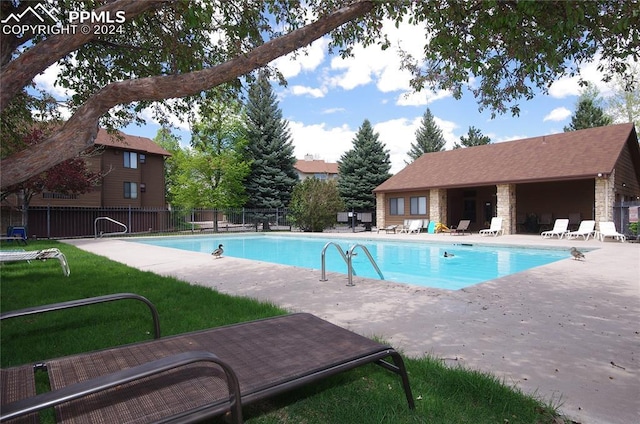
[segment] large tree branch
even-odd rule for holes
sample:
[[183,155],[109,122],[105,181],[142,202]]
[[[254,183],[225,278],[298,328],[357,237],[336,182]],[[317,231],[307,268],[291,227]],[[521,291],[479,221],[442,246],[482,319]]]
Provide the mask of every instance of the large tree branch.
[[[5,108],[16,94],[32,81],[34,77],[65,56],[97,37],[93,30],[86,34],[77,29],[76,34],[54,35],[37,44],[3,67],[0,73],[0,86],[3,90],[0,94],[0,113]],[[124,11],[127,21],[149,10],[154,9],[165,3],[176,0],[147,0],[143,1],[133,0],[115,0],[96,10],[97,13],[108,12]]]
[[232,80],[239,76],[266,65],[273,60],[305,46],[342,25],[371,11],[375,4],[369,0],[356,2],[320,19],[313,23],[264,44],[242,56],[208,69],[180,75],[159,76],[116,82],[106,86],[86,101],[56,134],[38,145],[38,149],[28,149],[17,153],[0,162],[2,177],[0,184],[2,188],[18,183],[51,167],[77,154],[93,144],[97,133],[99,118],[116,105],[139,101],[156,101],[172,98],[190,96]]

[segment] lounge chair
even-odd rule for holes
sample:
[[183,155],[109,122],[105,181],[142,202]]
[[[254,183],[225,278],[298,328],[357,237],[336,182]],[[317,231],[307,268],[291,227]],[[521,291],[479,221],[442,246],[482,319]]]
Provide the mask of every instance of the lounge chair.
[[[242,407],[366,364],[375,363],[399,375],[409,407],[415,408],[408,377],[401,356],[392,348],[332,324],[311,314],[300,313],[205,330],[44,361],[35,367],[31,365],[2,369],[2,400],[0,420],[25,417],[49,407],[55,407],[55,416],[60,421],[86,424],[103,423],[194,422],[229,413],[232,423],[242,423]],[[47,370],[51,391],[35,395],[34,369]]]
[[614,223],[610,221],[606,222],[600,221],[599,224],[598,236],[600,241],[604,241],[605,238],[610,237],[625,243],[626,238],[625,235],[618,232],[617,231]]
[[389,226],[382,228],[378,229],[378,234],[380,231],[384,231],[388,234],[392,233],[396,233],[396,231],[398,227],[398,225],[389,225]]
[[542,232],[547,231],[552,229],[553,215],[550,213],[542,213],[538,221],[538,230]]
[[423,220],[410,220],[408,226],[400,230],[400,233],[419,233],[421,229],[423,224]]
[[595,236],[595,220],[585,220],[581,222],[579,228],[575,231],[571,231],[566,234],[566,239],[571,239],[575,238],[582,237],[585,241],[589,239],[590,236]]
[[469,229],[468,230],[471,221],[469,220],[460,220],[458,225],[454,228],[450,228],[449,233],[452,235],[458,235],[462,234],[463,235],[466,233],[470,234]]
[[490,228],[488,229],[484,229],[479,231],[479,235],[493,235],[494,237],[498,235],[499,234],[503,235],[502,222],[502,218],[500,217],[493,217],[490,224]]
[[65,277],[70,275],[70,269],[65,256],[58,248],[50,248],[36,251],[0,251],[0,263],[9,262],[25,261],[40,260],[55,259],[59,260]]
[[568,231],[569,219],[556,219],[552,230],[542,232],[541,235],[544,238],[553,238],[553,236],[557,236],[560,240]]

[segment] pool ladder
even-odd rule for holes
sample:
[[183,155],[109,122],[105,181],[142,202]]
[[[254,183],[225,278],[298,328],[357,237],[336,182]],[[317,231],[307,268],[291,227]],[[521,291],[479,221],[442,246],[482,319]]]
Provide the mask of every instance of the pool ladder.
[[336,248],[346,263],[348,271],[348,282],[347,286],[354,286],[353,280],[353,276],[355,273],[352,263],[352,257],[355,256],[354,250],[359,247],[364,251],[376,271],[382,280],[384,280],[384,276],[366,246],[359,244],[352,245],[345,253],[340,245],[335,242],[329,242],[324,245],[321,255],[322,273],[321,281],[327,281],[326,274],[326,262],[325,258],[327,249],[332,245]]

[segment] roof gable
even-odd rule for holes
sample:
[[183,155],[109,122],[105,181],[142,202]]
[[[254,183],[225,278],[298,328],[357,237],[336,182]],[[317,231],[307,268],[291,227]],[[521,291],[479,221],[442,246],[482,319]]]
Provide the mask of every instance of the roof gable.
[[110,134],[104,129],[100,128],[94,144],[146,153],[149,154],[154,154],[166,156],[172,156],[169,152],[158,145],[151,139],[144,137],[129,135],[119,131],[115,134]]
[[425,154],[379,186],[373,191],[388,191],[490,185],[496,184],[578,179],[594,177],[599,173],[608,174],[612,172],[623,149],[629,140],[636,143],[632,149],[638,150],[636,133],[633,124],[627,123],[543,136],[513,141]]

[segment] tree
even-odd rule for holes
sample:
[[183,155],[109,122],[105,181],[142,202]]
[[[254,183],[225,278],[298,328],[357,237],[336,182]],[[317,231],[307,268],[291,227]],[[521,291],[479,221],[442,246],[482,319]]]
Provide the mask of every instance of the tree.
[[411,148],[408,154],[412,160],[415,160],[425,153],[436,152],[443,150],[446,142],[442,134],[442,130],[437,125],[429,108],[428,107],[422,118],[421,125],[416,132],[416,142],[411,144]]
[[482,135],[480,130],[470,125],[466,138],[464,135],[460,137],[461,144],[455,143],[454,149],[465,147],[479,146],[480,145],[490,144],[491,140],[490,137]]
[[337,219],[337,213],[342,210],[344,206],[338,191],[337,186],[334,180],[321,180],[314,178],[307,178],[295,186],[293,191],[291,203],[289,207],[291,216],[295,224],[303,231],[320,232],[336,223]]
[[[0,115],[22,96],[32,94],[27,90],[36,76],[55,64],[61,68],[57,84],[73,91],[65,105],[73,115],[36,150],[28,149],[2,158],[0,186],[14,185],[78,154],[94,143],[99,121],[117,126],[138,118],[138,112],[151,104],[184,115],[215,86],[236,93],[240,87],[240,77],[329,33],[331,49],[345,56],[352,55],[354,44],[390,46],[382,25],[383,20],[420,25],[430,34],[422,58],[404,54],[403,67],[413,73],[412,85],[416,90],[425,87],[451,90],[458,99],[471,77],[477,82],[472,89],[481,107],[500,113],[519,111],[517,100],[532,97],[537,90],[547,93],[549,83],[560,76],[577,74],[583,64],[598,55],[605,78],[624,73],[633,80],[626,64],[630,57],[637,62],[640,56],[640,18],[637,1],[566,2],[561,0],[541,2],[512,2],[456,1],[428,2],[353,0],[291,2],[279,0],[249,3],[241,0],[188,2],[183,0],[132,0],[59,2],[14,0],[0,2],[0,17],[10,29],[0,36]],[[51,33],[21,31],[22,25],[37,21],[26,8],[52,8],[60,22],[49,28],[77,28],[82,30]],[[69,11],[88,10],[94,21],[69,23]],[[106,20],[116,21],[113,34],[100,34]],[[3,127],[3,135],[14,131]]]
[[365,119],[355,136],[353,140],[353,148],[343,154],[338,162],[339,177],[338,182],[338,189],[347,209],[357,211],[370,211],[375,209],[375,196],[372,191],[379,185],[391,177],[390,171],[391,167],[390,156],[383,143],[378,140],[379,134],[374,132],[369,120]]
[[153,140],[157,144],[169,152],[171,156],[165,158],[164,166],[165,168],[165,198],[168,203],[174,205],[174,187],[178,187],[178,181],[179,163],[184,152],[180,144],[180,138],[172,133],[170,129],[166,127],[162,127],[157,132]]
[[[72,158],[58,164],[44,172],[15,185],[7,187],[2,193],[2,200],[14,193],[20,201],[22,212],[22,225],[28,226],[28,209],[33,196],[45,192],[50,192],[62,195],[76,195],[90,192],[101,181],[103,174],[93,172],[89,170],[84,158]],[[36,145],[46,137],[46,131],[34,127],[24,141],[28,146]]]
[[[249,88],[246,108],[247,124],[247,151],[246,156],[251,162],[251,169],[245,181],[245,186],[248,199],[245,206],[249,208],[285,208],[290,202],[293,188],[298,179],[294,166],[296,161],[287,122],[282,118],[282,113],[278,106],[276,98],[265,72],[261,72],[255,84]],[[262,219],[266,229],[269,221]]]
[[577,102],[576,108],[569,125],[564,127],[565,132],[609,125],[613,122],[611,117],[605,114],[602,106],[602,102],[600,98],[598,89],[594,86],[588,85],[582,92]]
[[[242,105],[231,98],[228,102],[211,102],[201,109],[202,119],[193,125],[192,138],[191,142],[194,153],[196,167],[204,177],[198,182],[202,185],[203,195],[198,198],[201,203],[200,207],[220,208],[241,207],[245,202],[247,198],[245,193],[244,180],[250,172],[250,163],[245,156],[245,150],[247,146],[247,137],[245,125],[245,118],[242,112]],[[184,196],[180,195],[182,199],[186,200]]]
[[[622,123],[625,122],[633,122],[637,129],[640,125],[640,81],[636,81],[632,84],[628,84],[618,75],[614,80],[612,86],[614,93],[609,99],[607,103],[607,113],[613,118],[614,122]],[[637,64],[632,67],[634,75],[640,75],[640,68]]]

